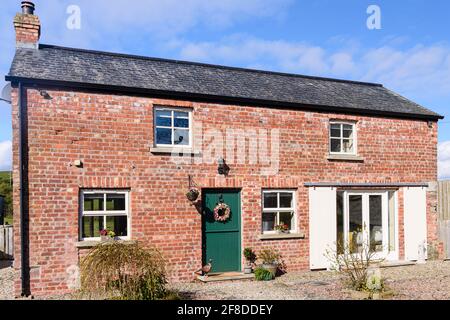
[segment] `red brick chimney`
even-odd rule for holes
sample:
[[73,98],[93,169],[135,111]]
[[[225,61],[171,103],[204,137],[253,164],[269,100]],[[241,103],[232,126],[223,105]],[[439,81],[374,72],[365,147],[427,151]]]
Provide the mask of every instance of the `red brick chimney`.
[[35,6],[33,2],[29,1],[22,1],[21,5],[22,9],[22,13],[17,14],[14,19],[14,24],[16,36],[16,48],[31,48],[38,49],[41,27],[39,17],[34,15]]

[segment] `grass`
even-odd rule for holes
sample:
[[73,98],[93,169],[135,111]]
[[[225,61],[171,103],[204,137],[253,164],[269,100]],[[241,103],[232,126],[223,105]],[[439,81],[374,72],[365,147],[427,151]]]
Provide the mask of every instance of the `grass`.
[[7,225],[13,225],[13,216],[11,215],[7,216],[6,216],[4,220],[4,224]]
[[6,171],[0,171],[0,178],[3,178],[10,179],[11,173],[12,172]]

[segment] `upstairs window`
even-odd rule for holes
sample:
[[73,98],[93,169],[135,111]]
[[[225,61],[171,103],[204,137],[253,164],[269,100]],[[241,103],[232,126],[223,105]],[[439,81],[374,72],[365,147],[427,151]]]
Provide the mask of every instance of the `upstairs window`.
[[330,124],[330,154],[345,154],[356,155],[356,128],[355,123],[347,122],[341,122],[332,121]]
[[192,147],[192,111],[188,109],[178,108],[157,107],[154,114],[155,142],[156,147]]

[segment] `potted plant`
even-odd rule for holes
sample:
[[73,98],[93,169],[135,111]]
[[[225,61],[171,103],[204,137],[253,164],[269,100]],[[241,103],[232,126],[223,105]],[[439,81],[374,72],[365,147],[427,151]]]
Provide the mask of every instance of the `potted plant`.
[[198,199],[200,192],[197,188],[191,188],[186,194],[187,199],[192,202],[196,201]]
[[116,235],[114,232],[106,229],[104,229],[100,231],[101,241],[111,241],[115,239]]
[[288,225],[286,224],[279,224],[281,225],[276,225],[274,228],[276,232],[280,234],[285,233],[289,233],[290,231],[290,229]]
[[273,249],[264,249],[266,250],[262,250],[258,257],[262,262],[261,267],[271,272],[274,278],[276,275],[276,273],[280,264],[281,255],[276,251]]
[[246,264],[244,268],[244,274],[251,274],[253,271],[253,265],[256,260],[257,257],[253,249],[249,248],[245,248],[243,253],[247,263]]

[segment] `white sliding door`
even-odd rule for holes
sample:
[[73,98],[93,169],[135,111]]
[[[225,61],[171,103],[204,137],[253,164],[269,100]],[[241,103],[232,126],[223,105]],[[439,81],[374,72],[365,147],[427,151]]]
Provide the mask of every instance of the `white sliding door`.
[[419,248],[427,249],[427,228],[426,205],[426,187],[411,187],[409,188],[404,188],[404,232],[405,254],[405,260],[418,260],[419,256]]
[[309,204],[310,238],[310,267],[312,270],[323,269],[327,269],[331,267],[326,255],[327,250],[335,250],[336,234],[336,188],[310,188],[309,193]]

